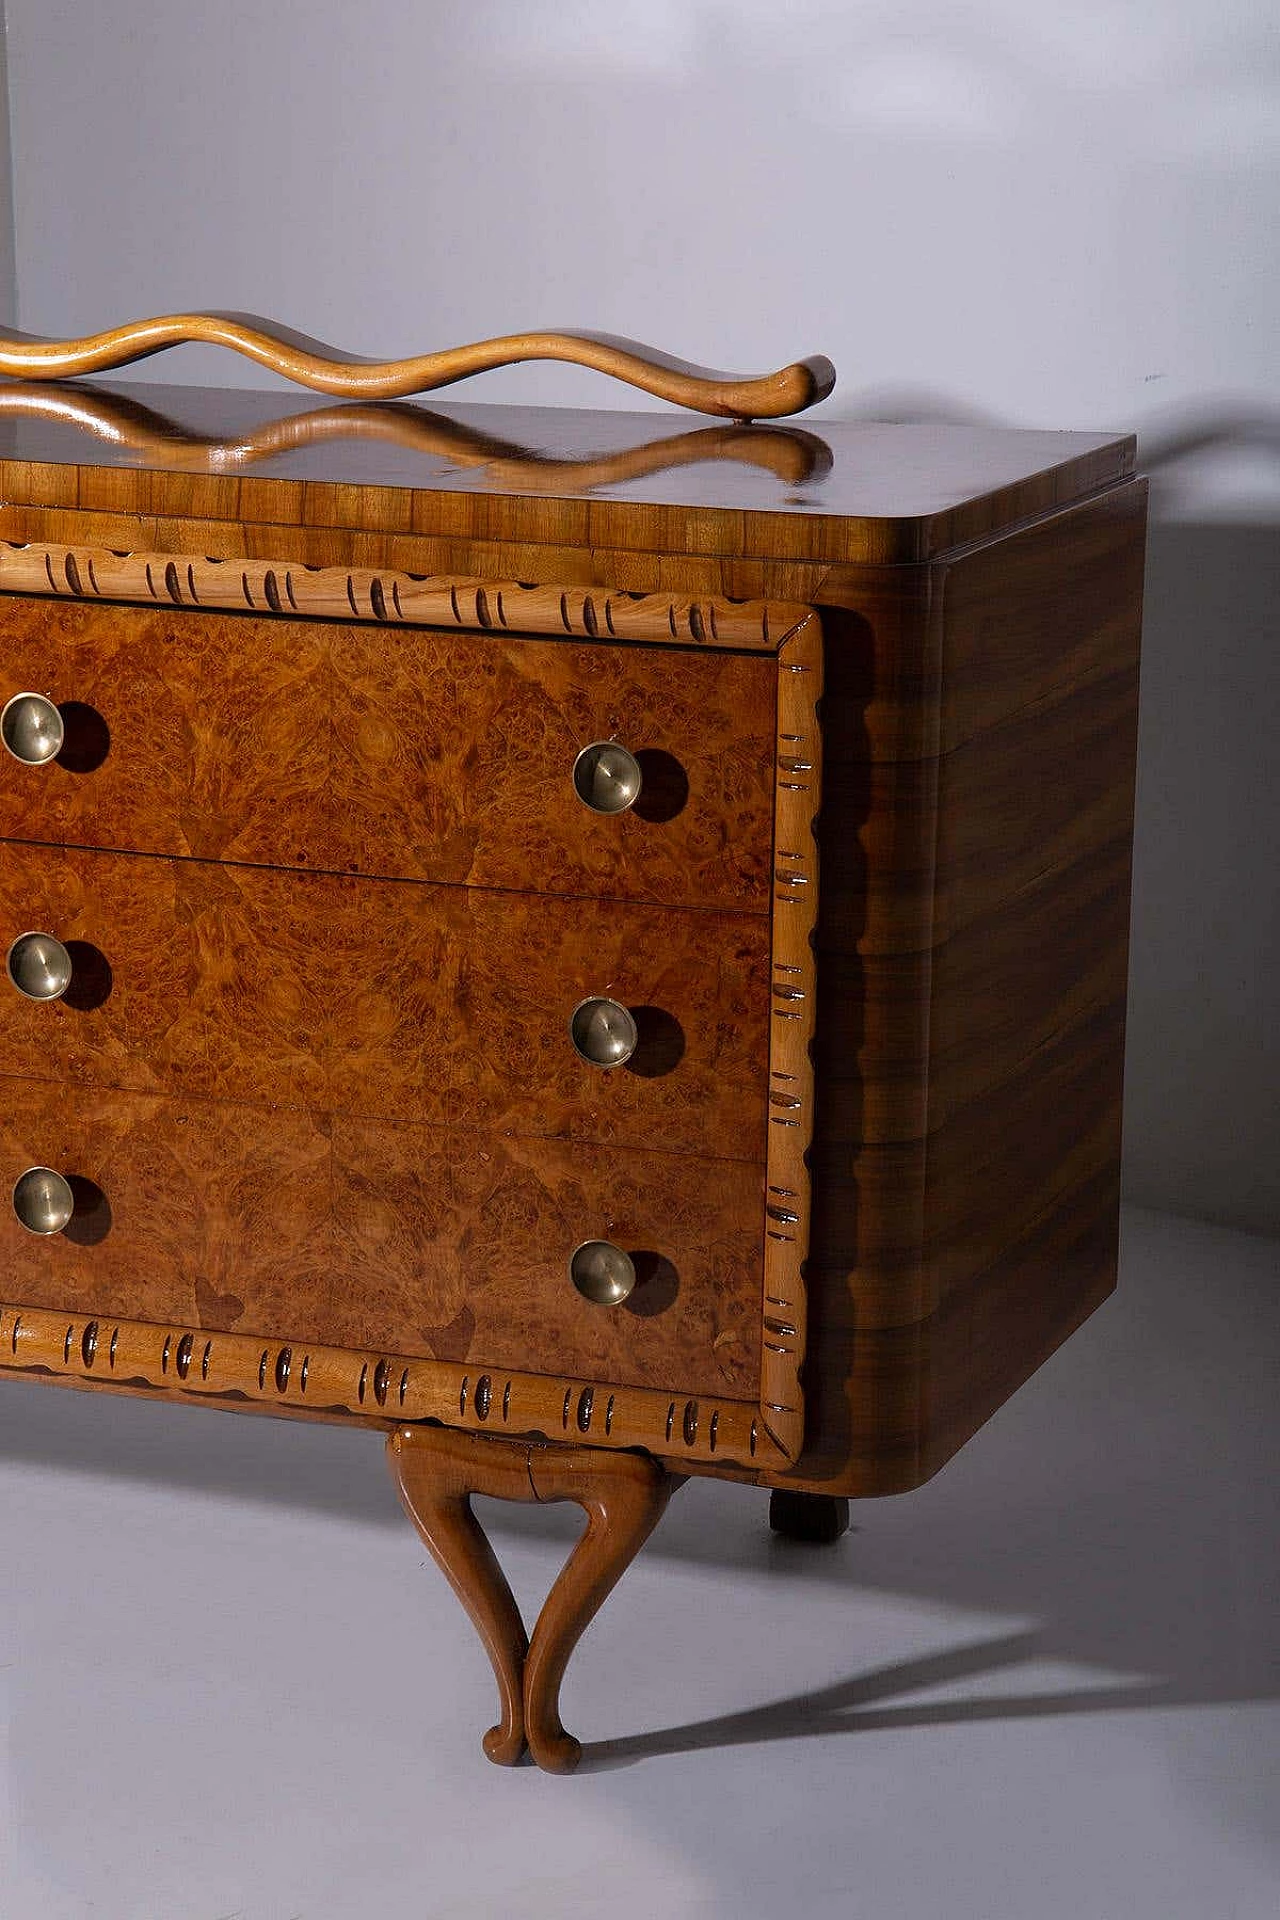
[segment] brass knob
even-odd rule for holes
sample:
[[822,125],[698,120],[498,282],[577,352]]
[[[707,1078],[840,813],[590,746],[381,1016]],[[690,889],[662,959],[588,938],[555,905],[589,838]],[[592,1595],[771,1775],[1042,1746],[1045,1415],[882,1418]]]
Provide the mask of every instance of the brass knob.
[[635,1019],[626,1007],[609,998],[594,997],[583,1000],[575,1009],[569,1021],[570,1038],[577,1053],[584,1061],[604,1069],[619,1067],[629,1059],[637,1047],[638,1035]]
[[615,1245],[605,1240],[589,1240],[576,1248],[569,1260],[569,1272],[574,1286],[584,1298],[596,1304],[617,1305],[627,1298],[636,1284],[636,1269],[630,1256]]
[[34,931],[22,934],[9,948],[6,963],[9,980],[21,995],[34,1001],[52,1001],[61,997],[70,985],[72,976],[72,960],[67,948],[52,935]]
[[591,810],[605,814],[616,814],[631,808],[640,793],[642,778],[640,765],[632,754],[617,742],[595,742],[579,751],[573,767],[573,782],[579,799]]
[[22,692],[13,696],[0,712],[0,740],[11,755],[26,765],[41,766],[54,759],[62,749],[64,742],[64,722],[57,706],[45,696],[32,692]]
[[74,1209],[74,1196],[70,1184],[62,1175],[47,1167],[38,1166],[29,1169],[20,1176],[13,1189],[13,1207],[19,1223],[31,1233],[48,1236],[62,1232],[71,1220]]

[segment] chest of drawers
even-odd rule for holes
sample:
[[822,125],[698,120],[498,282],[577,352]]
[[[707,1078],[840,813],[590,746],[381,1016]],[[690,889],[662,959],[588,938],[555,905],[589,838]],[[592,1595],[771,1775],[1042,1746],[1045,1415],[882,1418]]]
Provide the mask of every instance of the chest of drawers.
[[[9,387],[0,424],[0,944],[9,955],[0,1016],[1,1366],[61,1383],[381,1428],[408,1507],[482,1631],[503,1695],[490,1755],[572,1765],[555,1698],[570,1648],[685,1474],[713,1474],[773,1489],[775,1525],[834,1533],[847,1497],[909,1490],[940,1467],[1113,1287],[1144,493],[1127,439],[942,427],[688,427],[661,415],[351,406],[203,390]],[[589,1525],[530,1643],[467,1500],[473,1490],[582,1503]]]

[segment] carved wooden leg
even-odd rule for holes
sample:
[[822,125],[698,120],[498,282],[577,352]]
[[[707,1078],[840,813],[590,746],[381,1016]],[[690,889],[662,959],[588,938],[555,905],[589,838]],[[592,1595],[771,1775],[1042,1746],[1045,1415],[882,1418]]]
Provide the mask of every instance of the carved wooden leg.
[[[559,1688],[572,1651],[592,1618],[655,1526],[680,1480],[646,1455],[576,1447],[559,1448],[416,1424],[399,1428],[388,1437],[388,1456],[405,1508],[474,1623],[491,1660],[499,1690],[502,1719],[484,1736],[484,1751],[496,1764],[515,1765],[527,1744],[537,1764],[552,1772],[570,1772],[580,1758],[580,1744],[564,1730],[559,1713]],[[521,1501],[575,1501],[588,1513],[587,1528],[548,1594],[530,1644],[507,1581],[469,1504],[472,1492]]]
[[472,1620],[491,1661],[499,1692],[500,1722],[483,1736],[484,1752],[498,1765],[516,1765],[526,1745],[522,1673],[529,1643],[517,1604],[490,1544],[470,1506],[471,1491],[483,1491],[514,1499],[532,1498],[524,1450],[484,1441],[486,1472],[479,1472],[473,1437],[437,1428],[404,1427],[390,1434],[387,1454],[403,1503],[428,1548]]
[[588,1525],[549,1594],[533,1634],[525,1671],[524,1697],[527,1737],[535,1761],[550,1772],[571,1772],[580,1758],[580,1743],[565,1731],[559,1713],[559,1690],[572,1650],[661,1517],[673,1489],[684,1483],[644,1455],[599,1450],[547,1448],[531,1453],[530,1472],[536,1498],[546,1501],[573,1500],[587,1511]]

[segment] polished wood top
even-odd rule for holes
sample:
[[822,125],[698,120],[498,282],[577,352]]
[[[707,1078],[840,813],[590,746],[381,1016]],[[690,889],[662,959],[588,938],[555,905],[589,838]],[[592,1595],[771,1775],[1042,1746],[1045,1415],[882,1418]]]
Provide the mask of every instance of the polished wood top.
[[313,525],[483,536],[499,513],[505,537],[537,544],[608,544],[616,548],[833,562],[907,562],[926,559],[1072,502],[1133,472],[1133,437],[959,425],[826,422],[814,426],[714,424],[698,428],[677,414],[484,405],[431,408],[407,402],[326,404],[283,393],[81,382],[0,384],[0,487],[8,504],[236,520],[246,525]]

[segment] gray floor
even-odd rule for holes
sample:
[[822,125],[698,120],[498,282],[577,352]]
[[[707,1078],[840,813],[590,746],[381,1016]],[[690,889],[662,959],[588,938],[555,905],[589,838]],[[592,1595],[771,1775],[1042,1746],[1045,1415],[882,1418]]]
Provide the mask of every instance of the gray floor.
[[[565,1688],[565,1717],[590,1745],[583,1773],[568,1781],[490,1768],[477,1743],[493,1709],[488,1668],[469,1627],[399,1513],[373,1438],[0,1383],[0,1447],[5,1549],[0,1576],[0,1688],[7,1723],[0,1912],[4,1920],[359,1920],[377,1913],[487,1920],[821,1914],[1035,1920],[1271,1920],[1280,1912],[1280,1637],[1277,1496],[1280,1245],[1148,1213],[1127,1215],[1121,1292],[940,1477],[918,1494],[855,1508],[855,1531],[833,1550],[799,1549],[769,1538],[761,1496],[699,1482],[689,1485],[581,1648]],[[527,1607],[541,1599],[572,1535],[570,1513],[485,1506],[495,1540]]]

